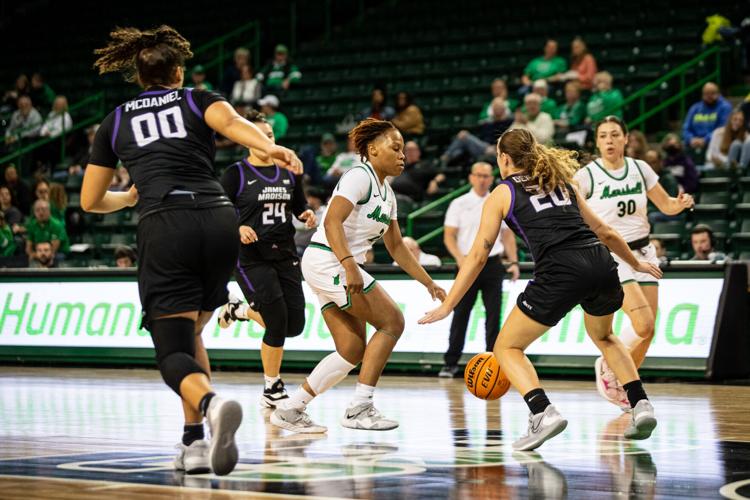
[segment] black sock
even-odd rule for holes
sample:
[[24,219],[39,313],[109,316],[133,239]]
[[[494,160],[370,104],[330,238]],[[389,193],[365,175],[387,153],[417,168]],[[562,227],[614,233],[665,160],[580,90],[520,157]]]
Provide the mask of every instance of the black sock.
[[631,406],[631,408],[634,408],[638,402],[644,399],[648,399],[642,384],[641,380],[636,380],[623,385],[623,387],[627,393],[627,396]]
[[182,438],[182,442],[184,446],[189,446],[195,441],[204,439],[204,428],[202,423],[197,423],[193,424],[185,424]]
[[209,392],[205,395],[204,395],[199,404],[199,409],[201,413],[203,416],[207,416],[207,411],[211,400],[216,394],[213,392]]
[[532,390],[525,395],[523,397],[529,408],[532,414],[536,415],[544,412],[547,407],[551,404],[543,389],[541,388]]

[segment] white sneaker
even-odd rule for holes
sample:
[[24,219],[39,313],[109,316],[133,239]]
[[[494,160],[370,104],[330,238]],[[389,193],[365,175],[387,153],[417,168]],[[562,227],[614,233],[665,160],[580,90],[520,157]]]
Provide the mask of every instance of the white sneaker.
[[342,426],[353,429],[385,431],[397,428],[400,424],[396,421],[385,417],[374,407],[374,405],[371,401],[366,403],[362,403],[346,410],[344,417],[341,421]]
[[273,384],[271,388],[265,388],[260,400],[260,406],[263,408],[277,408],[282,401],[289,399],[283,380],[279,379]]
[[294,408],[286,409],[277,408],[271,415],[269,420],[274,425],[283,429],[297,433],[312,434],[318,434],[327,432],[327,428],[323,426],[314,423],[304,409],[298,409]]
[[239,403],[233,400],[224,400],[215,395],[211,400],[206,416],[211,434],[209,453],[209,461],[211,468],[216,475],[225,475],[231,473],[238,461],[238,450],[234,438],[242,420],[242,409]]
[[543,413],[529,415],[528,434],[515,441],[512,446],[515,451],[530,451],[536,449],[546,441],[557,435],[565,429],[567,425],[567,420],[563,418],[554,406],[555,405],[549,404]]
[[197,440],[187,446],[181,442],[175,447],[179,450],[179,454],[174,458],[174,466],[177,471],[183,471],[187,474],[198,474],[210,472],[210,467],[208,455],[209,447],[208,441],[204,440]]
[[228,301],[220,310],[218,318],[218,324],[223,329],[229,328],[235,321],[247,321],[243,318],[240,318],[235,315],[238,309],[242,304],[242,300],[230,292],[228,296]]
[[602,397],[613,404],[617,406],[624,412],[631,412],[631,407],[626,392],[607,363],[601,355],[596,359],[595,364],[596,384],[597,390]]
[[647,439],[652,433],[657,424],[654,409],[649,400],[641,399],[633,409],[631,425],[624,431],[624,435],[627,439],[640,440]]

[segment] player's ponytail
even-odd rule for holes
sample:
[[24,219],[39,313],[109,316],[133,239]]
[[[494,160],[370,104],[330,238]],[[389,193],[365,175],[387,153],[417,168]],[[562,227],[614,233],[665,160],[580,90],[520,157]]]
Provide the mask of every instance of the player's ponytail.
[[550,192],[556,187],[571,181],[579,166],[576,159],[577,153],[573,151],[550,147],[538,143],[534,137],[527,129],[514,129],[506,132],[501,136],[498,142],[498,149],[500,153],[504,153],[509,155],[515,167],[525,171],[539,187],[544,192]]
[[353,142],[358,153],[363,161],[368,159],[367,151],[368,145],[389,130],[397,128],[389,121],[385,121],[372,118],[366,118],[357,124],[349,133],[348,137]]
[[186,59],[191,58],[193,54],[190,49],[190,43],[172,27],[165,25],[153,29],[142,31],[133,27],[123,28],[115,28],[110,34],[110,40],[106,47],[96,49],[94,52],[98,57],[94,64],[100,74],[111,72],[123,72],[127,80],[133,82],[137,81],[144,87],[156,85],[170,85],[174,83],[176,69],[183,66]]

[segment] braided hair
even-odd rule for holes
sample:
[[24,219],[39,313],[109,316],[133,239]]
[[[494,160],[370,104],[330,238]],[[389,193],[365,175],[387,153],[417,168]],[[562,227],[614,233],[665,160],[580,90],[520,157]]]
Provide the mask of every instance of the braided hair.
[[390,121],[385,121],[372,118],[367,118],[358,123],[349,133],[349,139],[353,142],[360,157],[364,161],[368,159],[367,151],[368,145],[374,141],[379,137],[390,130],[398,130]]

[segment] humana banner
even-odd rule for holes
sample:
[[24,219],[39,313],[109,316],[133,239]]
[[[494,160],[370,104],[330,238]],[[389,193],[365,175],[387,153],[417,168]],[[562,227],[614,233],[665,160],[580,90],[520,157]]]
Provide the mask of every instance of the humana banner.
[[[148,332],[140,329],[140,308],[136,282],[28,282],[24,283],[4,283],[0,295],[0,346],[139,348],[152,347]],[[722,279],[663,279],[660,288],[656,332],[649,355],[655,357],[708,358],[722,283]],[[419,283],[409,280],[385,280],[379,282],[399,305],[405,315],[406,329],[395,350],[405,352],[442,353],[447,349],[450,317],[435,324],[420,326],[416,322],[425,312],[437,306]],[[527,350],[528,354],[549,355],[593,355],[599,353],[585,333],[582,310],[578,307]],[[309,288],[303,283],[306,299],[306,326],[301,336],[287,340],[286,349],[302,351],[331,351],[335,347],[321,314],[319,305]],[[259,349],[264,330],[253,322],[240,322],[225,330],[218,329],[215,316],[203,332],[204,341],[208,349]],[[480,295],[469,322],[465,352],[484,352],[485,317]],[[520,280],[515,283],[505,281],[501,317],[507,316],[528,281]],[[615,316],[614,329],[617,334],[628,319],[619,311]],[[443,279],[440,283],[447,291],[453,281]],[[235,282],[229,288],[240,297],[241,293]]]

